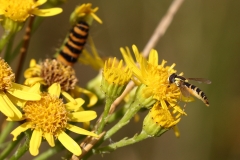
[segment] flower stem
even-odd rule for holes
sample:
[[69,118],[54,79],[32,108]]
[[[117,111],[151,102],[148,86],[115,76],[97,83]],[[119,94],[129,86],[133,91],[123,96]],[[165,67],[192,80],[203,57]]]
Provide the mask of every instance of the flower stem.
[[8,148],[5,148],[5,150],[1,152],[0,157],[0,159],[5,159],[8,155],[17,145],[22,139],[24,136],[24,134],[20,134],[17,139],[18,140],[11,142],[13,143],[8,143],[10,144],[6,147]]
[[107,119],[108,115],[111,105],[114,101],[114,99],[108,97],[107,99],[106,97],[106,104],[105,105],[103,114],[98,128],[97,130],[97,134],[100,134],[103,130],[103,129],[107,122]]
[[133,144],[148,138],[149,137],[147,133],[144,131],[140,132],[142,133],[136,135],[133,137],[128,139],[126,138],[123,139],[118,142],[108,145],[108,146],[97,149],[96,148],[96,153],[102,154],[105,153],[109,153],[117,149],[118,148]]
[[106,132],[105,137],[104,135],[103,140],[105,140],[109,138],[114,134],[120,129],[124,126],[129,123],[130,119],[142,108],[142,106],[137,100],[135,101],[134,101],[125,114],[119,122],[113,126],[110,130]]
[[27,150],[28,152],[31,135],[30,137],[30,131],[28,131],[24,132],[24,133],[26,137],[25,143],[17,149],[13,156],[8,160],[19,160],[21,156],[22,157],[25,153]]
[[7,123],[3,130],[2,131],[0,135],[0,143],[1,145],[9,134],[13,127],[14,123],[15,122],[5,122]]
[[8,41],[9,43],[9,41],[14,34],[8,31],[5,31],[0,40],[0,54],[7,43]]

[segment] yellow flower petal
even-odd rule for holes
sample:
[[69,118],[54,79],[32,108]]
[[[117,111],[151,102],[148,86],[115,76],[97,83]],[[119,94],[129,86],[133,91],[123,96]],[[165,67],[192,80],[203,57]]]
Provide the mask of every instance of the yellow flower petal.
[[25,105],[26,101],[24,100],[20,100],[22,99],[17,98],[12,95],[8,93],[6,93],[7,96],[12,102],[14,104],[17,106],[22,107]]
[[31,13],[35,15],[44,17],[57,15],[58,14],[62,12],[62,9],[60,8],[52,8],[48,9],[34,9]]
[[10,108],[6,103],[4,99],[1,95],[2,94],[4,93],[1,93],[0,95],[0,105],[1,103],[0,110],[1,112],[8,117],[14,117],[14,113],[13,112]]
[[[22,118],[22,113],[21,113],[7,96],[4,92],[1,92],[0,95],[0,100],[2,103],[1,102],[2,107],[1,105],[1,110],[6,113],[10,115],[8,116],[11,117]],[[13,112],[13,116],[11,112],[11,110]]]
[[73,103],[77,104],[75,100],[71,95],[66,92],[62,91],[62,95],[66,98],[68,102],[75,102]]
[[173,129],[176,137],[180,137],[180,134],[179,129],[177,125],[176,125],[172,127],[174,128]]
[[102,21],[96,14],[92,13],[91,14],[91,15],[95,20],[101,24],[104,23]]
[[40,93],[40,83],[37,83],[33,85],[29,90],[29,92],[36,93]]
[[36,7],[41,5],[47,2],[47,0],[37,0],[35,3],[35,5]]
[[31,155],[35,156],[38,155],[39,151],[39,148],[41,144],[42,138],[42,131],[39,131],[35,129],[32,134],[30,141],[29,150],[31,154]]
[[83,93],[89,97],[89,105],[88,103],[87,107],[90,107],[96,104],[98,99],[96,95],[93,93],[83,88],[76,86],[76,88],[75,89],[79,91],[81,93]]
[[29,68],[36,66],[37,63],[35,59],[31,59],[30,62],[29,66],[31,67]]
[[41,77],[33,77],[29,78],[25,77],[27,78],[24,83],[25,85],[30,86],[31,86],[37,83],[45,84],[45,82],[43,78]]
[[59,83],[55,83],[51,85],[48,89],[48,93],[53,96],[59,97],[61,92],[61,88]]
[[85,102],[83,99],[79,98],[77,98],[77,100],[76,98],[74,102],[69,102],[65,104],[67,110],[76,111],[81,111],[85,110],[81,107]]
[[160,100],[162,108],[165,109],[167,109],[168,108],[165,101],[164,100]]
[[97,116],[96,112],[94,111],[81,111],[79,112],[75,112],[70,114],[69,116],[71,119],[71,121],[78,122],[83,122],[90,121],[96,118]]
[[[25,86],[24,86],[14,83],[13,84],[13,85],[11,89],[7,90],[7,92],[14,96],[15,97],[16,97],[23,100],[40,100],[41,98],[42,97],[38,94],[26,91],[25,91],[27,87],[29,91],[30,88]],[[22,87],[19,87],[20,86]]]
[[154,65],[157,66],[158,64],[158,54],[156,50],[152,49],[152,51],[150,53],[149,58],[149,62]]
[[21,121],[25,120],[25,117],[20,118],[16,117],[7,117],[7,119],[5,120],[10,121]]
[[93,136],[94,137],[98,137],[98,135],[94,133],[81,128],[70,124],[67,124],[66,128],[71,131],[79,134]]
[[82,152],[80,147],[72,138],[68,136],[65,132],[61,131],[58,136],[58,140],[62,143],[63,146],[75,155],[79,156],[79,154],[80,156]]
[[53,135],[48,133],[45,133],[44,136],[46,139],[48,143],[51,147],[54,147],[55,145],[55,143]]
[[31,126],[29,122],[26,122],[22,124],[15,129],[9,134],[12,134],[14,136],[13,139],[14,142],[16,140],[18,135],[19,135],[23,132],[30,128]]

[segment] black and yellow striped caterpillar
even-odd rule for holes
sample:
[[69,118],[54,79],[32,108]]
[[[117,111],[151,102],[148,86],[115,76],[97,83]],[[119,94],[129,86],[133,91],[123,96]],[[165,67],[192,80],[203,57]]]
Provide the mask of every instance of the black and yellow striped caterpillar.
[[59,62],[60,61],[66,65],[70,65],[71,67],[76,61],[77,63],[78,58],[82,51],[87,40],[88,36],[89,29],[89,25],[85,22],[83,21],[79,21],[72,29],[67,39],[65,44],[61,50],[60,51],[56,58]]

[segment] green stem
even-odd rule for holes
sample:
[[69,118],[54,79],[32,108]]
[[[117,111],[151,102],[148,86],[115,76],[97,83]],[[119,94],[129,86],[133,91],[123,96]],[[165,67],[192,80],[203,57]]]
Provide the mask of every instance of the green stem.
[[123,139],[118,142],[111,144],[108,146],[100,148],[96,150],[96,153],[102,154],[105,153],[109,153],[117,149],[118,148],[133,144],[146,139],[149,138],[148,134],[144,131],[143,130],[140,134],[136,135],[133,137],[128,139],[126,138]]
[[8,136],[14,125],[14,122],[7,122],[6,126],[5,126],[0,135],[0,144],[2,144],[6,138]]
[[7,63],[10,63],[6,60],[8,59],[11,59],[11,54],[13,46],[14,39],[15,37],[15,33],[9,41],[6,47],[4,58]]
[[2,151],[0,155],[0,159],[5,159],[8,155],[17,145],[22,139],[24,136],[24,134],[20,134],[17,139],[17,140],[14,141],[7,146],[7,148],[4,148],[6,149]]
[[11,38],[14,34],[8,31],[4,31],[4,33],[1,38],[0,41],[0,54],[7,43],[8,43]]
[[37,157],[33,159],[35,160],[40,160],[47,159],[60,151],[64,149],[65,148],[61,145],[59,145],[53,148],[51,148],[46,151]]
[[123,107],[121,108],[110,115],[108,117],[108,121],[106,122],[111,123],[121,118],[121,116],[122,118],[125,113],[127,109],[126,107]]
[[21,156],[22,157],[25,153],[25,152],[29,150],[29,146],[31,135],[30,136],[30,131],[26,131],[24,132],[26,137],[26,138],[25,142],[22,146],[18,148],[14,154],[9,160],[19,160]]
[[103,114],[98,128],[97,130],[97,134],[100,134],[102,131],[107,122],[107,119],[111,105],[114,101],[114,99],[110,98],[106,98],[106,104],[105,105]]
[[103,140],[105,140],[109,138],[114,134],[120,129],[124,126],[129,123],[130,119],[142,108],[144,107],[139,103],[140,102],[136,100],[136,101],[133,102],[125,114],[119,122],[113,126],[110,130],[106,132],[105,137],[104,135]]

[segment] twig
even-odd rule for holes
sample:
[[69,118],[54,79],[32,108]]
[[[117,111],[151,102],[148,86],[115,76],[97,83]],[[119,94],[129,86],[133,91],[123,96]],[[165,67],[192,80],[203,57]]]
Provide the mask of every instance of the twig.
[[88,151],[92,149],[97,142],[104,136],[105,132],[103,132],[98,136],[100,137],[96,138],[91,136],[86,137],[85,139],[80,145],[82,149],[82,154],[78,157],[74,155],[73,154],[70,160],[78,160],[84,157],[85,154],[89,152]]
[[29,45],[31,34],[33,24],[34,20],[34,17],[30,17],[29,23],[26,29],[25,30],[25,34],[23,38],[23,45],[21,49],[20,50],[20,57],[17,67],[18,65],[16,75],[16,82],[19,82],[19,79],[21,74],[20,74],[23,67],[24,61],[26,57],[27,51]]

